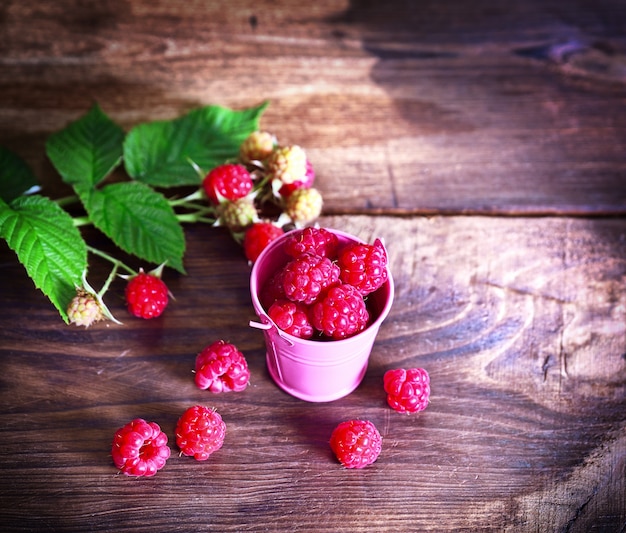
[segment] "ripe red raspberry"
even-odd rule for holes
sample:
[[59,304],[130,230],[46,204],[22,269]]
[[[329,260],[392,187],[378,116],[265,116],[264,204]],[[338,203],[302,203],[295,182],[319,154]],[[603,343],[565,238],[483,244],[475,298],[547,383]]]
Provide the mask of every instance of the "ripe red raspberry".
[[244,234],[243,247],[246,258],[253,264],[260,254],[267,246],[271,242],[284,234],[283,229],[269,222],[257,222],[248,228]]
[[219,340],[207,347],[196,357],[195,370],[195,383],[201,389],[216,393],[232,391],[242,391],[247,387],[250,377],[250,372],[244,355],[232,344]]
[[82,289],[77,289],[77,294],[71,301],[68,307],[67,312],[69,322],[78,326],[83,326],[88,327],[94,323],[103,319],[104,315],[100,306],[95,296]]
[[300,302],[293,302],[289,300],[282,299],[275,302],[271,305],[268,311],[268,315],[281,330],[291,335],[304,339],[310,339],[315,332],[310,320],[308,306]]
[[384,389],[387,394],[387,401],[390,407],[399,412],[404,413],[412,413],[422,411],[428,406],[430,393],[430,384],[428,372],[421,368],[412,368],[407,370],[403,369],[395,369],[387,371],[383,376]]
[[125,296],[128,309],[131,314],[140,318],[149,319],[157,317],[161,315],[165,309],[168,303],[168,289],[166,285],[159,276],[151,273],[145,273],[141,268],[138,274],[129,278],[125,291]]
[[277,147],[269,157],[267,165],[268,172],[272,175],[274,179],[278,180],[284,184],[289,184],[306,179],[307,166],[306,165],[307,160],[305,151],[298,145],[285,146]]
[[284,248],[285,253],[290,256],[296,258],[306,253],[311,253],[318,256],[327,257],[334,259],[339,245],[338,236],[325,228],[307,227],[305,229],[293,231],[285,241]]
[[323,290],[337,283],[339,279],[339,268],[328,258],[310,254],[303,254],[303,255],[287,263],[283,268],[282,278],[283,288],[288,299],[295,301],[299,301],[309,304],[313,303],[319,296]]
[[297,189],[286,198],[284,211],[289,218],[297,225],[302,226],[313,222],[320,216],[323,206],[323,199],[321,194],[316,188],[307,188],[305,189]]
[[314,168],[308,159],[306,162],[306,172],[304,178],[300,180],[297,180],[292,183],[288,184],[284,184],[280,187],[279,191],[279,195],[286,197],[298,189],[308,188],[312,187],[315,181],[315,173]]
[[276,144],[276,140],[274,136],[267,132],[255,131],[248,136],[240,146],[240,158],[245,163],[249,163],[253,161],[262,161],[268,158],[274,150]]
[[211,454],[221,448],[225,439],[226,426],[222,419],[221,415],[215,410],[201,405],[196,405],[187,409],[179,419],[177,423],[175,432],[177,444],[183,454],[189,456],[193,456],[196,460],[201,461],[207,460]]
[[264,309],[269,309],[274,302],[280,299],[286,299],[286,297],[282,282],[283,271],[279,270],[260,288],[259,295],[259,300]]
[[113,442],[111,451],[114,464],[124,474],[130,476],[153,476],[164,466],[170,455],[170,449],[167,445],[168,439],[166,435],[156,423],[137,418],[116,431]]
[[350,337],[360,332],[366,328],[369,318],[369,313],[362,295],[352,285],[340,284],[329,288],[319,300],[312,306],[312,322],[315,328],[328,337],[338,340]]
[[343,248],[339,253],[337,262],[341,270],[340,278],[343,282],[351,285],[357,288],[364,296],[376,290],[386,282],[388,278],[387,263],[388,263],[386,251],[380,239],[376,239],[373,244],[352,243]]
[[214,205],[218,205],[222,199],[234,201],[245,196],[252,190],[253,184],[253,180],[251,175],[243,165],[235,164],[223,164],[211,170],[205,177],[203,181],[203,187],[209,199]]
[[362,468],[375,462],[382,450],[382,438],[379,432],[373,423],[365,420],[351,420],[341,423],[336,427],[332,433],[330,440],[330,446],[339,461],[347,468]]

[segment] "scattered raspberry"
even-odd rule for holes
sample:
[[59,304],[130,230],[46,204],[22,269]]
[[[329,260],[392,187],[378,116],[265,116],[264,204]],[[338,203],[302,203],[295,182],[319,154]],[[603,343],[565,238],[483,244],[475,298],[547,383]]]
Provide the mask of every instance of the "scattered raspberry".
[[273,176],[274,179],[278,180],[284,184],[291,184],[298,181],[302,181],[306,179],[307,166],[306,165],[307,160],[305,151],[299,145],[291,145],[276,148],[269,157],[267,165],[269,173]]
[[232,344],[219,340],[207,347],[196,357],[195,370],[195,383],[201,389],[216,393],[232,391],[242,391],[247,387],[250,377],[250,372],[244,355]]
[[351,285],[357,288],[364,296],[376,290],[386,282],[388,278],[387,265],[388,264],[386,251],[380,239],[376,239],[373,245],[356,243],[350,244],[343,248],[339,253],[338,260],[338,264],[341,270],[340,278],[343,282]]
[[286,198],[285,205],[285,212],[294,223],[301,226],[311,223],[320,216],[323,205],[323,200],[322,196],[318,190],[314,188],[308,188],[304,189],[298,189]]
[[285,240],[284,251],[290,256],[296,258],[306,253],[309,253],[324,257],[334,258],[337,252],[339,242],[337,235],[324,228],[306,227],[306,228],[292,232],[290,236]]
[[260,288],[259,295],[259,300],[264,309],[268,309],[276,301],[280,299],[287,299],[283,286],[282,279],[283,271],[279,270]]
[[245,163],[249,163],[253,161],[262,161],[268,158],[272,153],[276,144],[276,140],[274,136],[267,132],[255,131],[248,136],[240,146],[240,159]]
[[133,315],[140,318],[149,319],[157,317],[161,315],[165,309],[168,303],[168,289],[166,285],[159,276],[148,273],[146,273],[141,268],[138,274],[129,278],[125,291],[126,302],[129,312]]
[[166,434],[162,432],[158,424],[138,418],[119,428],[115,434],[112,446],[112,456],[115,466],[124,474],[130,476],[153,476],[164,466],[170,455],[170,449],[167,445],[168,439]]
[[292,183],[287,184],[283,184],[279,190],[279,195],[286,197],[298,189],[306,188],[310,188],[313,186],[315,179],[315,173],[313,165],[307,159],[306,166],[306,172],[304,178],[301,180],[297,180]]
[[362,468],[375,462],[382,450],[382,438],[378,430],[372,422],[364,420],[350,420],[339,424],[332,433],[330,440],[330,446],[337,458],[345,468]]
[[383,376],[384,389],[387,394],[387,401],[390,407],[399,412],[404,413],[413,413],[425,410],[429,402],[430,390],[430,384],[428,372],[421,368],[412,368],[407,370],[403,369],[395,369],[387,371]]
[[228,227],[231,232],[239,232],[248,227],[256,221],[258,217],[257,211],[253,201],[250,197],[246,196],[233,201],[225,200],[217,207],[220,223]]
[[288,299],[295,301],[299,301],[309,304],[314,302],[323,290],[337,283],[339,279],[339,268],[330,259],[310,254],[303,254],[303,255],[287,263],[283,269],[282,278],[283,288]]
[[268,311],[268,315],[281,330],[291,335],[304,339],[309,339],[314,335],[314,330],[309,317],[309,308],[304,303],[281,299],[275,302],[271,305]]
[[243,165],[233,164],[223,164],[211,170],[206,176],[203,181],[203,187],[208,197],[213,204],[217,205],[224,199],[233,201],[245,196],[252,190],[253,184],[253,180],[251,175]]
[[96,299],[95,296],[82,289],[77,289],[77,295],[71,301],[68,307],[67,312],[69,322],[79,326],[83,326],[88,327],[94,323],[104,318],[100,305]]
[[256,222],[246,230],[243,241],[243,246],[246,257],[250,262],[254,263],[260,254],[267,246],[271,242],[284,234],[283,229],[269,222]]
[[183,454],[189,456],[193,456],[196,460],[201,461],[207,460],[211,454],[221,448],[225,439],[226,426],[222,419],[221,415],[214,410],[201,405],[196,405],[186,410],[180,418],[177,423],[175,432],[177,444]]
[[350,337],[364,330],[369,320],[369,314],[363,297],[355,287],[345,284],[339,284],[329,288],[323,296],[312,306],[312,320],[314,327],[328,337],[338,340]]

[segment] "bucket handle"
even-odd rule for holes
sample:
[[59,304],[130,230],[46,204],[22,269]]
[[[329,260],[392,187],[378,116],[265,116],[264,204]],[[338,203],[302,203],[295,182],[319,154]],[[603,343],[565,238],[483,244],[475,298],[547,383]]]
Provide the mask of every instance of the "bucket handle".
[[266,320],[266,322],[260,323],[261,322],[251,321],[249,322],[249,326],[266,331],[268,331],[274,328],[278,336],[289,346],[293,346],[295,344],[291,340],[286,337],[283,333],[267,315],[262,315],[261,318]]
[[[267,315],[264,314],[259,317],[266,322],[262,323],[250,320],[249,325],[254,328],[263,330],[264,331],[268,331],[274,329],[275,333],[285,342],[290,346],[295,345],[291,340],[284,337],[281,331]],[[267,354],[271,354],[273,364],[280,380],[283,381],[281,366],[276,353],[276,348],[274,340],[274,335],[268,335],[267,341],[271,343],[271,350],[269,350]]]

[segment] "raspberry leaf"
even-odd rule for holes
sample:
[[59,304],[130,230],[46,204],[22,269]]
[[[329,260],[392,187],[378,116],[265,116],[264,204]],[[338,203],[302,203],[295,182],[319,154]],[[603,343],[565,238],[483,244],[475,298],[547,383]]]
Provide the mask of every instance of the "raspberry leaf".
[[53,134],[46,140],[46,152],[50,160],[65,182],[76,187],[95,186],[105,178],[121,161],[123,150],[124,131],[103,112],[95,103],[89,112],[60,131]]
[[4,147],[0,146],[0,197],[6,202],[10,202],[23,194],[30,192],[38,188],[37,181],[32,171],[20,157]]
[[182,259],[185,248],[185,240],[183,230],[172,208],[164,196],[147,185],[136,181],[111,184],[99,189],[78,189],[79,195],[94,225],[112,240],[120,248],[126,252],[156,264],[164,263],[184,274]]
[[0,199],[0,234],[16,254],[35,284],[50,300],[67,324],[68,318],[66,311],[67,306],[76,293],[76,287],[81,285],[81,276],[87,265],[87,252],[86,245],[72,219],[66,212],[50,199],[38,196],[23,196],[8,204]]
[[154,186],[165,187],[201,184],[201,178],[193,166],[192,162],[207,170],[237,156],[241,144],[251,132],[258,130],[260,117],[268,104],[264,103],[257,107],[236,111],[218,106],[207,106],[195,109],[185,115],[170,121],[155,121],[138,125],[129,131],[124,142],[124,163],[128,174],[135,179]]

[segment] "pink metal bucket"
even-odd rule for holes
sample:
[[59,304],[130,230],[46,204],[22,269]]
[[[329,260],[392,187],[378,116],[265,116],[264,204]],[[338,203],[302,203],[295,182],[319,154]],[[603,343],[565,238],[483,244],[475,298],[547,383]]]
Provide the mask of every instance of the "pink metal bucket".
[[[253,305],[261,323],[252,321],[249,325],[263,330],[266,344],[266,359],[268,371],[277,385],[292,396],[311,402],[324,402],[336,400],[350,394],[361,382],[367,369],[368,361],[379,327],[390,311],[394,295],[394,286],[390,271],[386,284],[368,296],[368,306],[373,320],[365,330],[350,338],[335,341],[321,340],[304,340],[281,331],[266,313],[259,300],[259,291],[275,272],[287,263],[290,258],[282,249],[289,232],[271,243],[259,256],[251,271],[250,288]],[[341,244],[364,241],[346,233],[326,228],[337,235]]]

